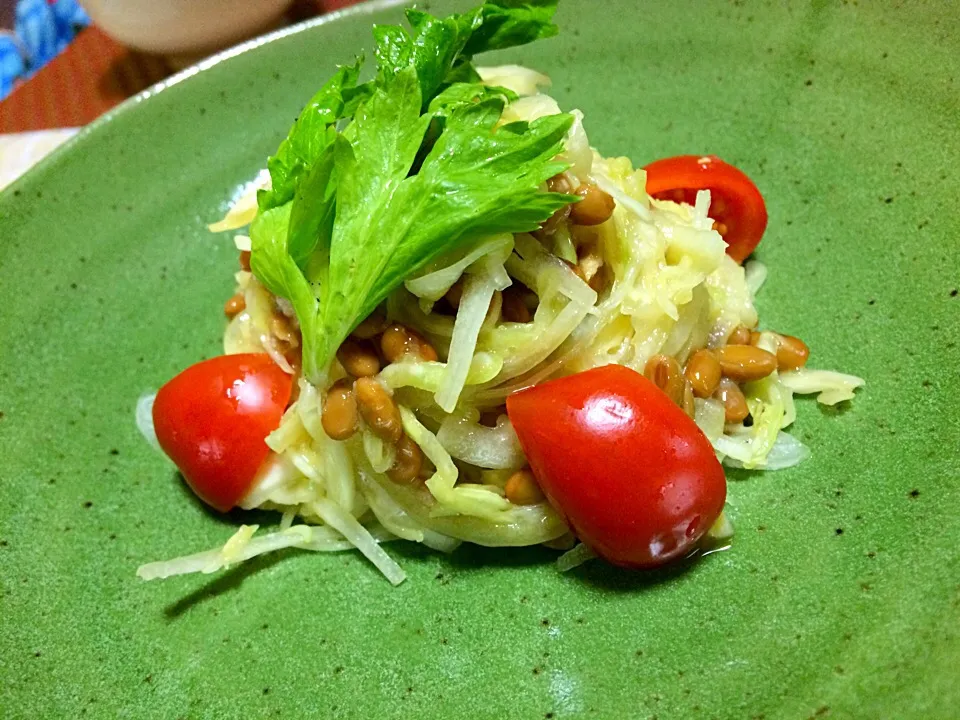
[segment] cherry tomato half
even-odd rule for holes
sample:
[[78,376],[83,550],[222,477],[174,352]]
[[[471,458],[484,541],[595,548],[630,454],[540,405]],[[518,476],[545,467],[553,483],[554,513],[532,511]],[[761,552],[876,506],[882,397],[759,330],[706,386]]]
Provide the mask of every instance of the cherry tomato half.
[[714,156],[684,155],[657,160],[645,166],[647,174],[646,187],[647,193],[657,199],[694,204],[698,190],[711,190],[710,216],[715,222],[715,227],[728,245],[727,252],[737,263],[742,263],[759,243],[767,225],[768,218],[764,200],[755,184],[740,170]]
[[693,421],[656,386],[640,374],[624,366],[608,365],[554,380],[508,396],[507,411],[535,477],[554,507],[562,514],[577,536],[600,556],[617,565],[639,568],[653,567],[687,554],[718,517],[725,502],[726,486],[724,474],[710,443]]
[[259,468],[270,452],[264,438],[278,426],[291,395],[292,377],[281,369],[265,354],[236,354],[215,357],[189,367],[164,385],[157,394],[152,411],[155,431],[161,448],[173,460],[194,492],[209,505],[224,512],[235,506],[248,492]]

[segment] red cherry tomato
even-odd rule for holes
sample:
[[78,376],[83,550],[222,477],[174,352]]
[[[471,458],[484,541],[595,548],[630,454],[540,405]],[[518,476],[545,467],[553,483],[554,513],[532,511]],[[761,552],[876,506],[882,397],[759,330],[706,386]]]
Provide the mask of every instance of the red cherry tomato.
[[644,167],[647,173],[646,190],[654,198],[694,204],[698,190],[711,190],[710,216],[715,222],[715,227],[728,245],[727,252],[737,263],[742,263],[759,243],[767,225],[768,218],[764,200],[757,187],[745,173],[714,156],[685,155],[657,160]]
[[551,503],[563,515],[577,536],[600,556],[617,565],[639,568],[653,567],[687,554],[722,512],[726,493],[725,475],[708,440],[692,420],[646,377],[624,366],[609,365],[544,383],[507,397],[507,411],[534,474]]
[[175,463],[194,492],[209,505],[224,512],[235,506],[248,492],[259,468],[270,452],[264,438],[278,426],[291,395],[292,376],[284,372],[265,354],[237,354],[215,357],[191,366],[164,385],[156,395],[152,413],[156,434],[161,448]]

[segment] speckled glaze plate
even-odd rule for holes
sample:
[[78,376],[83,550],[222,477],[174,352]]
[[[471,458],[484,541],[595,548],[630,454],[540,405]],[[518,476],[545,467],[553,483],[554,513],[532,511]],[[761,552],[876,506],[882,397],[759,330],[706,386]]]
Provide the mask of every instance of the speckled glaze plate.
[[[546,550],[499,551],[464,547],[448,558],[407,543],[390,546],[411,577],[395,589],[356,553],[326,556],[291,551],[218,574],[144,584],[133,575],[138,564],[216,545],[243,519],[209,514],[181,487],[169,463],[143,443],[132,421],[135,399],[199,358],[217,353],[236,259],[230,237],[206,233],[237,186],[261,168],[303,103],[335,67],[369,42],[371,23],[399,21],[399,4],[370,4],[273,37],[184,73],[97,122],[0,196],[0,716],[7,718],[402,718],[956,718],[960,712],[960,562],[960,419],[960,296],[960,137],[960,15],[936,3],[562,1],[560,37],[500,59],[521,61],[551,73],[560,105],[584,110],[591,139],[605,154],[627,154],[638,162],[680,153],[716,153],[752,174],[768,200],[771,222],[758,254],[771,270],[759,302],[763,324],[801,336],[813,347],[813,365],[861,374],[868,382],[851,407],[829,411],[801,401],[796,429],[814,456],[799,468],[772,474],[731,473],[729,497],[737,533],[731,550],[658,574],[629,574],[595,562],[563,576]],[[439,13],[464,4],[433,3]]]

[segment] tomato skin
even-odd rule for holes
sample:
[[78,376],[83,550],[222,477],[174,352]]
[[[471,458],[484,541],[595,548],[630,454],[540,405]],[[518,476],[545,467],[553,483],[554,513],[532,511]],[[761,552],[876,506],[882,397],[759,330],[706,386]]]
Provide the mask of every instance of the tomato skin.
[[223,513],[235,506],[248,492],[259,468],[270,452],[264,438],[278,426],[291,394],[293,378],[277,366],[265,353],[217,356],[189,367],[165,384],[157,393],[152,412],[155,431],[161,448],[175,463],[192,489],[205,502]]
[[646,192],[654,198],[678,201],[694,204],[697,190],[707,189],[711,190],[711,204],[710,217],[725,228],[721,235],[728,245],[727,254],[741,264],[760,242],[768,222],[767,210],[761,193],[747,175],[737,168],[714,156],[683,155],[658,160],[644,166],[647,173]]
[[507,398],[507,411],[533,472],[552,505],[561,513],[582,542],[613,564],[633,568],[653,568],[688,553],[719,516],[727,493],[724,473],[709,442],[692,420],[649,380],[631,369],[617,365],[608,365],[537,385]]

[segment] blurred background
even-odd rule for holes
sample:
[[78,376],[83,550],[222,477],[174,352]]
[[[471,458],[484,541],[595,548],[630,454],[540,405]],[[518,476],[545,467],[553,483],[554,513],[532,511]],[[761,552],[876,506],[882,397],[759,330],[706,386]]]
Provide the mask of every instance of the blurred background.
[[122,101],[206,56],[268,31],[355,4],[360,0],[0,0],[0,189],[76,131]]

